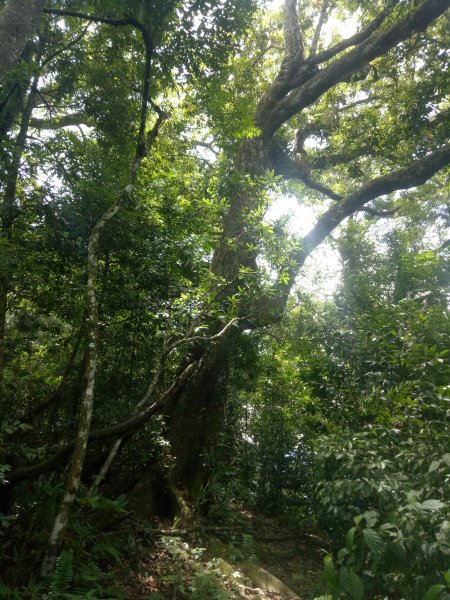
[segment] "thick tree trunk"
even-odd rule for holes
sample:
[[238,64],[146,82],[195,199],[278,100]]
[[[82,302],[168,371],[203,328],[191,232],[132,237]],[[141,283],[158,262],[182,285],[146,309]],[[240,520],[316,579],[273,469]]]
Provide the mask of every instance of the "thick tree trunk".
[[37,27],[42,13],[43,0],[7,0],[6,4],[0,12],[0,77],[7,71],[16,65],[24,49],[26,44],[33,34]]
[[[208,346],[200,360],[196,376],[183,391],[181,395],[168,409],[169,420],[168,437],[175,462],[172,481],[187,488],[194,498],[208,478],[208,459],[212,460],[218,436],[223,429],[226,407],[226,392],[229,367],[236,338],[245,327],[252,310],[251,304],[245,296],[245,292],[239,292],[240,297],[237,309],[240,325],[231,329],[212,346]],[[211,265],[212,272],[225,283],[220,290],[214,289],[217,299],[224,309],[229,303],[228,298],[247,285],[254,283],[253,276],[242,271],[243,267],[253,273],[257,272],[256,258],[257,236],[248,216],[258,203],[256,199],[263,190],[258,185],[248,186],[248,176],[254,178],[263,175],[268,166],[268,150],[262,139],[258,137],[242,142],[236,158],[234,170],[237,182],[233,189],[233,198],[224,221],[224,231],[214,254]]]
[[209,472],[209,463],[216,444],[218,434],[221,430],[225,413],[227,399],[226,396],[228,368],[234,340],[240,331],[236,328],[205,354],[199,362],[197,372],[191,381],[173,401],[166,411],[169,416],[168,438],[170,442],[171,454],[176,461],[172,472],[172,479],[175,485],[187,488],[191,496],[195,497],[207,481]]

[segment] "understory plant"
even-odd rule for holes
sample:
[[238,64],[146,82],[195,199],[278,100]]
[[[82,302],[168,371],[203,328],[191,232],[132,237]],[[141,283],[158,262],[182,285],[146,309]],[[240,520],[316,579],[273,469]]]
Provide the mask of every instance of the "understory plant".
[[450,400],[442,388],[435,398],[412,403],[403,417],[398,417],[389,425],[371,425],[356,433],[342,432],[324,437],[319,445],[318,456],[322,462],[323,478],[317,485],[316,496],[319,523],[332,533],[340,550],[325,559],[324,575],[334,598],[380,598],[417,600],[448,597],[450,550],[450,468],[449,420]]

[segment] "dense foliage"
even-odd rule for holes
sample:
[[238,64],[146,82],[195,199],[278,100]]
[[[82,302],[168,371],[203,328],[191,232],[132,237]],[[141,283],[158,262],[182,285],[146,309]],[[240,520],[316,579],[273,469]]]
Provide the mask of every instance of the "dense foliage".
[[[449,592],[449,405],[448,225],[449,103],[448,7],[446,0],[357,1],[287,0],[279,10],[251,0],[47,0],[0,0],[0,534],[2,542],[0,597],[123,597],[107,565],[136,557],[154,517],[170,518],[188,527],[200,515],[222,524],[232,517],[224,496],[295,525],[305,523],[333,539],[334,554],[326,558],[324,575],[333,598],[444,599]],[[321,268],[313,252],[324,244],[335,257],[337,287],[319,290],[312,282]],[[110,528],[132,515],[144,522],[139,541],[121,533],[109,541]],[[225,597],[214,581],[199,575],[192,584],[191,598]],[[294,199],[299,208],[294,224],[270,208]]]

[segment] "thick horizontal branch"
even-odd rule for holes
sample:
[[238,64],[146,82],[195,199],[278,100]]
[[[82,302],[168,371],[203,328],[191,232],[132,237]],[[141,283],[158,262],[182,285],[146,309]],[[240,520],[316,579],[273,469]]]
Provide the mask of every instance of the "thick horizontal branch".
[[89,119],[84,113],[75,113],[73,114],[69,114],[47,118],[30,118],[30,126],[37,129],[55,130],[70,126],[89,125]]
[[[381,212],[365,205],[370,201],[398,190],[409,189],[423,184],[440,170],[450,164],[450,144],[440,148],[421,159],[413,160],[409,167],[395,171],[387,175],[374,179],[364,186],[331,206],[318,220],[316,224],[309,233],[300,240],[296,249],[292,251],[279,279],[275,284],[271,294],[260,300],[266,315],[271,314],[270,322],[274,322],[281,317],[291,290],[297,276],[306,259],[345,218],[359,211],[369,209],[373,214]],[[267,319],[260,323],[256,318],[250,326],[255,327],[268,324]],[[386,213],[393,211],[382,211],[381,216],[390,216]]]
[[[272,164],[276,175],[281,175],[287,179],[298,179],[300,180],[311,189],[318,191],[328,198],[337,201],[342,201],[344,196],[335,192],[330,188],[313,179],[310,175],[307,169],[297,162],[291,161],[286,158],[283,162],[279,161]],[[365,206],[359,209],[373,216],[383,218],[394,216],[399,210],[399,208],[384,210],[377,209],[369,206]]]
[[423,184],[441,169],[450,163],[450,143],[419,160],[414,160],[409,167],[395,171],[387,175],[374,179],[360,189],[349,195],[340,202],[333,205],[321,216],[315,226],[302,240],[299,249],[291,254],[291,260],[296,264],[291,276],[295,277],[299,269],[304,263],[309,254],[347,217],[360,210],[371,200],[398,190],[409,189]]
[[[146,408],[129,419],[119,424],[100,429],[92,430],[89,435],[88,441],[91,442],[121,436],[136,430],[145,425],[148,420],[156,414],[159,414],[167,403],[174,398],[186,383],[197,367],[197,363],[194,362],[187,366],[175,382],[156,401]],[[10,486],[20,481],[31,479],[56,467],[70,455],[74,448],[76,440],[72,440],[59,449],[53,456],[37,464],[25,467],[21,467],[7,474],[7,481]]]

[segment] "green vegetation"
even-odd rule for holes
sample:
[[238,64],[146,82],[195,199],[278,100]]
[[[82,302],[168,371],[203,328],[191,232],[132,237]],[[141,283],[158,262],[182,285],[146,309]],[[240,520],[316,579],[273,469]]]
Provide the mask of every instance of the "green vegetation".
[[[447,0],[287,0],[275,10],[256,0],[0,0],[0,573],[0,598],[174,598],[223,600],[275,593],[343,600],[448,600],[450,596],[450,417],[449,220],[449,16]],[[281,208],[295,200],[299,210],[291,224]],[[332,265],[316,259],[325,248]]]

